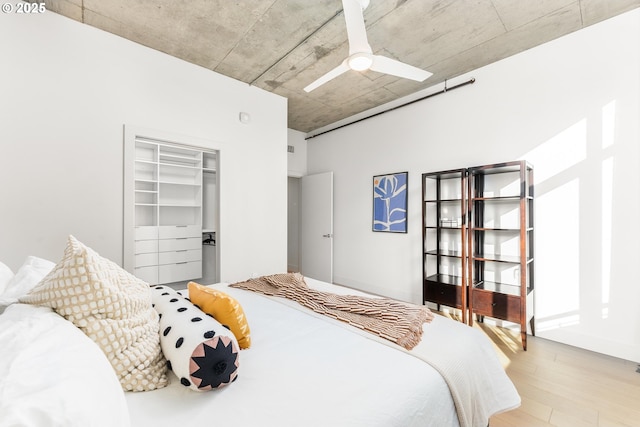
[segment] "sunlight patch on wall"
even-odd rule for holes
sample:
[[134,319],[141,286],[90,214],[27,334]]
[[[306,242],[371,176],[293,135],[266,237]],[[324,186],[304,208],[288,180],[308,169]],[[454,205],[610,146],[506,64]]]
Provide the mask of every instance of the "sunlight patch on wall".
[[[611,275],[612,239],[613,217],[613,182],[614,164],[613,157],[608,157],[603,160],[602,165],[601,180],[602,196],[601,211],[601,273],[602,319],[608,318],[608,306],[610,297]],[[602,108],[602,148],[603,150],[613,146],[615,141],[615,123],[616,105],[614,100]]]
[[544,254],[544,257],[537,257],[536,272],[535,310],[537,330],[542,331],[580,324],[580,184],[575,168],[587,159],[587,122],[585,118],[568,127],[527,153],[522,158],[532,163],[535,169],[536,201],[536,242],[535,254]]
[[602,112],[602,148],[605,149],[613,145],[615,138],[615,124],[616,104],[615,100],[609,103],[603,107]]
[[602,161],[602,189],[601,222],[601,266],[602,304],[609,304],[611,267],[612,245],[612,221],[613,199],[613,156]]
[[538,146],[522,157],[533,164],[535,171],[535,180],[537,184],[550,179],[586,159],[586,142],[587,128],[586,119],[583,119]]
[[536,318],[536,332],[542,332],[552,330],[556,330],[562,328],[579,325],[580,323],[580,314],[576,312],[567,312],[555,316],[542,318]]
[[[536,254],[545,253],[536,267],[536,283],[545,285],[536,287],[536,308],[537,330],[544,330],[562,327],[579,322],[580,294],[580,256],[580,227],[579,214],[580,204],[579,195],[580,187],[578,179],[574,179],[537,197],[536,238]],[[545,264],[543,260],[551,260]]]
[[[602,167],[602,190],[601,237],[602,241],[601,258],[601,267],[602,271],[601,275],[602,309],[602,319],[608,318],[608,307],[610,295],[612,244],[612,229],[613,225],[612,221],[613,203],[613,175],[614,169],[613,156],[603,160]],[[615,139],[615,127],[616,103],[615,100],[609,103],[602,108],[602,150],[606,149],[614,145]]]

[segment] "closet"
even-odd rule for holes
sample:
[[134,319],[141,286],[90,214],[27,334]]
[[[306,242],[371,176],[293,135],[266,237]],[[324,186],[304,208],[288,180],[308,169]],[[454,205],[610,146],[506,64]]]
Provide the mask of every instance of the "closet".
[[169,138],[157,132],[125,128],[124,219],[124,266],[126,270],[153,285],[204,279],[212,283],[217,281],[216,259],[218,255],[215,250],[218,219],[217,174],[218,155],[217,151],[182,143],[186,137]]

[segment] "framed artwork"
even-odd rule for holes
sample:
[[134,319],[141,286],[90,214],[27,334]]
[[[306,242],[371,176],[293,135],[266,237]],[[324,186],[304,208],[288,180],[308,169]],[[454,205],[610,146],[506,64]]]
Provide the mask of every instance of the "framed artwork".
[[402,172],[385,175],[373,176],[373,231],[401,233],[407,233],[407,196],[408,172]]

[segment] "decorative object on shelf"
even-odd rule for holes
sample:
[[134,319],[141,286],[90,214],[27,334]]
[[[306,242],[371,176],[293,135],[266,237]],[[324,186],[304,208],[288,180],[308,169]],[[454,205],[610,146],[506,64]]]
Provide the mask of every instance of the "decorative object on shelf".
[[377,231],[401,233],[407,233],[407,196],[408,172],[402,172],[385,175],[378,175],[373,177],[373,225],[372,230]]
[[462,218],[441,218],[440,223],[441,227],[452,228],[457,228],[461,226],[462,222]]

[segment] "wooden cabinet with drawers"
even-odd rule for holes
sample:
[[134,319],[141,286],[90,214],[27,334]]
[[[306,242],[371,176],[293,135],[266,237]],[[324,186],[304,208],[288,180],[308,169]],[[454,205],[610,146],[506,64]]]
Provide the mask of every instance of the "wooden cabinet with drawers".
[[474,320],[483,321],[485,316],[519,324],[523,348],[526,349],[527,329],[535,334],[533,305],[534,287],[533,203],[534,199],[533,167],[524,160],[423,174],[423,301],[456,308],[461,312],[462,321],[472,325]]
[[429,301],[437,304],[439,310],[441,305],[457,308],[461,310],[463,323],[467,321],[467,299],[468,291],[467,268],[467,231],[466,227],[467,195],[467,173],[466,168],[422,174],[423,242],[423,301]]
[[534,280],[534,239],[533,206],[534,198],[533,167],[525,161],[513,161],[503,163],[469,168],[469,255],[470,277],[469,324],[473,323],[474,314],[481,322],[485,316],[519,324],[523,348],[526,350],[528,326],[535,335],[533,304]]

